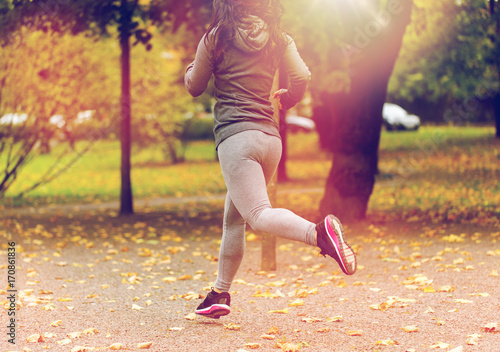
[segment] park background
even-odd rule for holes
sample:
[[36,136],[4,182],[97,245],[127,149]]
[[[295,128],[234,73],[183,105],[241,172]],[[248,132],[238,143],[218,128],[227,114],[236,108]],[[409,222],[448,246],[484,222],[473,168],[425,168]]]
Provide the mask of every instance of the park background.
[[[292,133],[280,119],[286,150],[273,202],[312,220],[319,220],[326,211],[342,216],[360,258],[360,278],[343,278],[309,249],[278,240],[276,272],[259,272],[261,235],[248,231],[248,248],[237,289],[236,310],[228,321],[209,325],[186,318],[196,305],[199,292],[211,284],[218,253],[225,187],[216,157],[212,132],[213,87],[194,100],[184,89],[183,76],[210,17],[211,1],[196,0],[184,1],[1,1],[0,6],[0,68],[0,196],[2,248],[6,252],[8,240],[16,240],[20,257],[18,282],[24,283],[18,304],[22,326],[18,336],[21,347],[67,351],[77,348],[103,348],[112,344],[103,331],[83,333],[83,340],[65,334],[100,326],[131,350],[141,342],[153,341],[152,349],[167,350],[181,336],[194,348],[176,344],[175,350],[202,350],[195,337],[208,326],[226,350],[261,348],[329,350],[328,345],[337,341],[338,351],[383,349],[417,350],[433,348],[495,351],[498,327],[498,247],[500,202],[499,163],[500,69],[500,29],[498,1],[391,1],[291,0],[284,2],[283,26],[292,36],[313,75],[307,95],[290,114],[312,118],[318,131]],[[382,120],[383,102],[394,102],[420,117],[422,125],[417,131],[387,131]],[[323,301],[343,289],[342,312],[322,312]],[[144,298],[123,289],[150,283]],[[244,303],[254,298],[258,306],[246,315]],[[266,328],[260,331],[251,325],[252,314]],[[123,318],[136,333],[125,333],[120,323]],[[272,305],[289,305],[291,312],[275,318],[283,309]],[[307,286],[304,298],[290,289]],[[431,315],[427,306],[441,314],[438,318],[422,318]],[[389,329],[378,334],[374,321]],[[158,277],[143,270],[154,265]],[[324,324],[310,329],[300,326],[312,323]],[[71,299],[77,311],[64,308]],[[306,269],[307,280],[299,273]]]

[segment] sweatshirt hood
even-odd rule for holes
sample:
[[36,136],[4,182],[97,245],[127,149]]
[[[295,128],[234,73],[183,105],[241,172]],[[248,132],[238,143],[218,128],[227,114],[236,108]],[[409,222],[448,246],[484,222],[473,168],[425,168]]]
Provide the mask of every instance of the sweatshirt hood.
[[241,50],[247,52],[254,52],[262,50],[268,42],[270,37],[267,25],[262,19],[254,15],[250,15],[243,19],[236,31],[236,35],[233,42],[236,47]]

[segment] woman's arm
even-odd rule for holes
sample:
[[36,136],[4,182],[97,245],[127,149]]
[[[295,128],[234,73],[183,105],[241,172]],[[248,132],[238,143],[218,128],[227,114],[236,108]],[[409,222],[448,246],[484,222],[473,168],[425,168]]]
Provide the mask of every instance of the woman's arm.
[[[187,67],[184,79],[185,86],[189,93],[194,97],[201,95],[206,89],[214,68],[214,62],[211,48],[208,47],[205,39],[206,35],[204,35],[199,44],[196,53],[195,60]],[[212,43],[208,40],[208,46]]]
[[289,84],[288,89],[279,91],[275,93],[276,99],[279,95],[279,102],[283,109],[289,109],[296,105],[301,100],[305,93],[311,76],[311,74],[308,68],[300,56],[293,40],[289,36],[289,44],[288,44],[281,61],[282,66],[288,75],[289,79]]

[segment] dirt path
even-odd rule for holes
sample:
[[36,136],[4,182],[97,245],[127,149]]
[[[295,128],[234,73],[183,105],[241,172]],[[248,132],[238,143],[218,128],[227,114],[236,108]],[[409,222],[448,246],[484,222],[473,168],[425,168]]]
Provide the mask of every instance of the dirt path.
[[[316,256],[317,250],[294,242],[278,240],[278,270],[270,273],[260,272],[260,242],[249,239],[245,256],[232,290],[232,314],[217,321],[191,315],[215,279],[220,231],[219,219],[198,213],[187,219],[167,215],[161,211],[120,219],[93,208],[93,213],[71,212],[55,217],[47,212],[2,220],[0,228],[2,264],[6,264],[8,242],[16,241],[17,254],[16,275],[17,300],[16,323],[16,345],[9,344],[5,332],[0,343],[0,351],[89,351],[121,346],[122,350],[137,351],[142,343],[151,343],[150,351],[287,351],[477,351],[500,352],[500,287],[498,275],[500,268],[500,234],[498,229],[456,225],[369,221],[347,228],[347,235],[358,254],[359,270],[352,278],[342,275],[335,261]],[[4,327],[9,320],[5,309],[1,320]],[[7,277],[7,266],[1,265],[2,278]]]

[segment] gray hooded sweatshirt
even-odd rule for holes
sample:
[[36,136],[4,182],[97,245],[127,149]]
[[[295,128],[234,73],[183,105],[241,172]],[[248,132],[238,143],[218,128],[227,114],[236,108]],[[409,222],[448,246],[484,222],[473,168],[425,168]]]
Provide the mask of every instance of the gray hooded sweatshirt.
[[[259,130],[265,133],[279,137],[278,127],[273,117],[273,108],[270,100],[271,90],[275,73],[278,67],[282,66],[288,74],[290,84],[286,92],[281,95],[281,103],[285,109],[291,108],[301,100],[306,90],[310,77],[310,72],[300,56],[293,40],[287,35],[288,45],[270,59],[264,54],[264,49],[269,40],[269,34],[266,23],[256,16],[249,16],[239,28],[233,41],[227,48],[222,60],[215,60],[213,32],[206,34],[201,40],[198,46],[195,59],[187,68],[185,76],[185,85],[190,94],[195,97],[201,95],[205,90],[212,74],[214,75],[214,83],[216,104],[214,110],[215,119],[214,128],[216,147],[225,139],[237,133],[247,130]],[[204,40],[208,34],[209,40]]]

